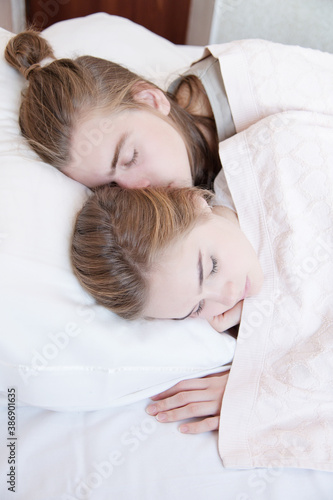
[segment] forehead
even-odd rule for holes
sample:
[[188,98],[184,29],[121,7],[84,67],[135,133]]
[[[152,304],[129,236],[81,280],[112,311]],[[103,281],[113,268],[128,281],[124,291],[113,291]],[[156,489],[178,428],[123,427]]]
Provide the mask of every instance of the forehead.
[[83,113],[77,121],[78,122],[74,125],[73,134],[73,143],[84,140],[92,145],[97,146],[101,143],[103,138],[109,136],[111,134],[115,134],[122,122],[126,122],[128,111],[117,111],[117,112],[110,110],[96,110],[89,113]]
[[87,160],[99,150],[117,131],[117,123],[121,117],[117,115],[108,113],[108,114],[96,112],[82,115],[74,126],[71,139],[72,152],[76,154],[73,155],[73,161],[77,160],[77,157],[80,157],[81,161]]
[[193,299],[193,294],[189,294],[189,289],[194,290],[198,285],[197,262],[198,264],[198,248],[196,244],[188,244],[191,239],[189,234],[176,243],[170,245],[167,251],[160,255],[149,278],[149,298],[145,312],[145,316],[164,319],[167,318],[181,318],[188,314],[194,306]]
[[64,171],[69,176],[89,186],[95,186],[105,183],[105,176],[109,175],[112,154],[117,140],[126,123],[126,113],[106,114],[96,112],[92,114],[84,114],[75,125],[71,139],[71,161]]

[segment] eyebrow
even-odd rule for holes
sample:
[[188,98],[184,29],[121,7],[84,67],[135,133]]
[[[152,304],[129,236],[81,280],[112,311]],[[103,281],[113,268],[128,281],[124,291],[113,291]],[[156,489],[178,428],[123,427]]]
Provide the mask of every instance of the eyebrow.
[[[198,270],[199,286],[199,294],[200,294],[202,290],[203,278],[203,274],[202,255],[200,249],[199,251],[198,262],[197,266]],[[196,307],[195,305],[194,307],[190,312],[190,313],[185,316],[181,318],[174,318],[172,319],[179,320],[183,320],[187,318],[192,314]]]
[[111,165],[111,169],[113,172],[116,168],[119,158],[120,153],[123,146],[128,136],[128,133],[124,133],[120,138],[116,146],[114,154]]

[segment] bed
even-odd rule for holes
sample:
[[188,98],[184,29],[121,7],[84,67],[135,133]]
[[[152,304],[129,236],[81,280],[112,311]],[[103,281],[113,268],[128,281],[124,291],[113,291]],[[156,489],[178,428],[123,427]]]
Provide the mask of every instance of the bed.
[[[0,376],[1,405],[0,418],[0,496],[28,500],[102,500],[201,499],[249,500],[254,499],[331,499],[333,489],[332,472],[297,468],[266,467],[242,469],[224,468],[220,457],[217,431],[194,436],[180,434],[177,423],[162,425],[145,413],[149,398],[185,378],[198,377],[226,370],[232,361],[235,349],[235,339],[225,334],[218,334],[204,321],[189,319],[183,322],[126,322],[97,306],[83,291],[72,274],[68,254],[70,232],[75,214],[89,194],[88,189],[39,161],[20,136],[17,122],[20,94],[24,84],[23,80],[1,57],[0,128],[0,251],[1,297]],[[59,57],[87,54],[107,58],[126,65],[164,88],[184,68],[201,55],[202,48],[176,46],[128,20],[102,13],[56,24],[43,32]],[[1,54],[12,33],[0,30]]]

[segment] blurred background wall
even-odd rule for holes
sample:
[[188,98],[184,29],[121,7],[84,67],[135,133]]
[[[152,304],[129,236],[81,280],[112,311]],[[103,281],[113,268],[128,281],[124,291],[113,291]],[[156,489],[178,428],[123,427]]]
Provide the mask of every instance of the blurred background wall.
[[299,45],[333,52],[333,0],[215,0],[209,42],[214,43],[221,43],[237,39],[252,38],[262,38],[281,43]]
[[22,30],[26,19],[39,29],[43,29],[59,21],[71,18],[84,16],[101,11],[120,16],[126,17],[177,44],[204,45],[210,43],[221,43],[243,38],[262,38],[287,44],[296,44],[333,52],[333,0],[0,0],[0,26],[15,32]]
[[85,16],[92,13],[99,12],[103,12],[128,18],[133,21],[166,38],[175,43],[184,44],[186,39],[187,25],[191,0],[26,0],[26,6],[28,21],[39,28],[44,28],[55,22],[75,17]]
[[26,21],[25,0],[0,0],[0,26],[8,30],[16,33],[25,29]]

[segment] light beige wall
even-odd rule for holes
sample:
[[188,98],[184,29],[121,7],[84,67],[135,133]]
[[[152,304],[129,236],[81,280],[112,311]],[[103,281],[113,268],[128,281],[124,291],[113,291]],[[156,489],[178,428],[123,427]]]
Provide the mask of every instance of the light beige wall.
[[7,29],[8,31],[12,31],[12,19],[11,4],[11,0],[0,0],[0,27]]
[[208,42],[210,35],[213,17],[214,10],[215,0],[191,0],[186,41],[186,44],[191,45],[204,45]]
[[210,43],[221,43],[244,38],[261,38],[286,44],[297,45],[333,52],[333,0],[215,0],[214,16],[211,33]]
[[9,31],[17,33],[25,28],[26,19],[25,21],[25,0],[0,0],[0,27],[4,28]]
[[239,39],[254,38],[261,38],[286,44],[297,45],[333,52],[333,0],[192,0],[192,15],[189,20],[188,37],[187,43],[194,44],[223,43]]

